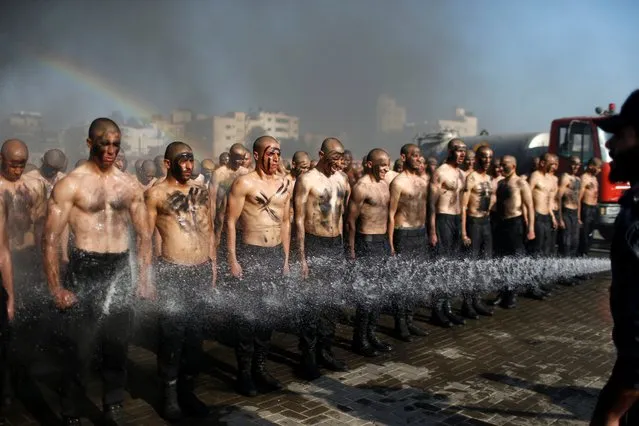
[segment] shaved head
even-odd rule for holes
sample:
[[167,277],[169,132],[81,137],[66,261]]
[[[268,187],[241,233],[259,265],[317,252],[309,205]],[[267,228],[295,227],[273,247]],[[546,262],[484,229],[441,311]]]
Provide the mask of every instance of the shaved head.
[[247,150],[245,146],[239,143],[236,143],[231,146],[229,153],[231,155],[240,155],[243,157],[245,153]]
[[504,155],[502,158],[502,162],[511,162],[515,165],[517,165],[517,162],[516,157],[515,157],[511,155]]
[[12,158],[23,158],[24,156],[25,162],[28,158],[28,149],[26,144],[22,141],[18,139],[9,139],[4,142],[0,151],[3,161],[11,161]]
[[191,147],[187,144],[183,142],[179,141],[174,141],[168,145],[165,152],[164,159],[168,160],[173,161],[177,155],[186,152],[192,152]]
[[602,164],[602,160],[599,158],[595,157],[588,161],[588,166],[593,166],[600,167]]
[[142,174],[147,174],[147,173],[155,175],[156,171],[156,167],[154,162],[150,160],[143,160],[141,166],[140,165],[140,170]]
[[419,148],[416,144],[410,143],[408,144],[406,144],[401,147],[400,154],[407,156],[408,156],[411,150],[415,148],[419,149]]
[[65,154],[61,150],[57,149],[53,149],[46,152],[43,157],[43,165],[48,166],[54,169],[58,170],[62,170],[65,166],[67,161]]
[[389,154],[384,150],[382,149],[376,148],[372,150],[371,150],[367,156],[367,161],[373,162],[373,166],[374,165],[378,163],[384,159],[386,159],[390,160]]
[[90,140],[95,141],[105,135],[105,134],[110,132],[121,133],[118,125],[112,120],[108,118],[102,117],[94,120],[90,125],[88,133],[88,137]]
[[466,147],[465,143],[461,139],[457,138],[453,138],[455,139],[450,140],[448,144],[447,148],[449,151],[453,151],[458,149],[461,147]]
[[296,151],[293,156],[292,161],[295,163],[299,163],[305,160],[309,161],[310,162],[311,160],[310,156],[307,152],[301,151]]
[[203,160],[202,159],[201,165],[202,169],[206,170],[210,170],[210,171],[214,170],[215,166],[215,164],[213,160],[208,158]]
[[256,139],[253,144],[253,152],[261,153],[266,147],[269,143],[275,142],[275,143],[279,144],[279,140],[278,142],[274,137],[266,135],[265,136],[261,136]]
[[134,164],[135,170],[139,172],[143,163],[146,160],[141,159],[137,159]]
[[336,138],[326,138],[322,143],[320,151],[325,154],[327,154],[332,151],[335,151],[339,152],[343,154],[345,152],[343,144]]

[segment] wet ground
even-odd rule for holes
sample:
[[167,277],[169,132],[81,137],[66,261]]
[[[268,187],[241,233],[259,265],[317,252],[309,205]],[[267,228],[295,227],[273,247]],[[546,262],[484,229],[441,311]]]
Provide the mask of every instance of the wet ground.
[[[206,343],[206,368],[199,380],[197,390],[199,396],[214,407],[214,414],[205,421],[186,420],[180,424],[277,425],[309,424],[340,425],[384,424],[503,425],[586,425],[599,392],[610,372],[615,353],[610,340],[611,321],[607,305],[609,275],[602,274],[576,287],[560,287],[550,300],[542,302],[522,298],[517,309],[509,310],[497,309],[495,317],[471,321],[464,327],[442,329],[426,324],[429,312],[425,309],[419,310],[418,324],[428,329],[430,335],[410,343],[402,343],[392,338],[392,317],[383,315],[378,328],[379,335],[394,345],[395,352],[371,360],[354,355],[349,349],[352,326],[340,323],[335,353],[352,367],[348,373],[330,373],[310,383],[294,377],[294,367],[300,362],[296,336],[288,333],[276,333],[268,366],[273,374],[286,384],[285,391],[246,398],[236,395],[232,389],[235,371],[235,362],[232,348],[212,340]],[[129,397],[126,402],[126,410],[136,425],[166,425],[156,412],[160,391],[156,375],[153,328],[147,325],[138,330],[136,341],[130,351]],[[55,393],[55,371],[51,363],[39,362],[29,377],[20,378],[17,397],[8,414],[9,425],[39,424],[54,425],[58,422],[58,402]],[[94,421],[99,424],[100,384],[94,377],[89,386]],[[600,255],[605,255],[605,247],[598,247]]]

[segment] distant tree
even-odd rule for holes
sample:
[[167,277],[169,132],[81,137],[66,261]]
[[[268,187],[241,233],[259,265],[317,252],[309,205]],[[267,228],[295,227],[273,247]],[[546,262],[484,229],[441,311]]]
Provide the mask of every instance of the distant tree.
[[488,136],[489,134],[489,133],[486,129],[482,129],[480,133],[478,134],[481,136]]

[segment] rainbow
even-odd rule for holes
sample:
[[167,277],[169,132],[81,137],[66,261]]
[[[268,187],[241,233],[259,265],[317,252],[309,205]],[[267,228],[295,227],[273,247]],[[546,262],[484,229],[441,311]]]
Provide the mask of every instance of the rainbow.
[[90,70],[75,63],[68,58],[58,55],[44,54],[40,54],[36,56],[37,61],[44,67],[52,70],[71,79],[76,82],[80,82],[88,88],[105,96],[117,102],[124,110],[137,116],[150,118],[152,115],[157,113],[158,109],[151,104],[145,102],[134,96],[129,92],[120,87],[115,83],[97,75]]

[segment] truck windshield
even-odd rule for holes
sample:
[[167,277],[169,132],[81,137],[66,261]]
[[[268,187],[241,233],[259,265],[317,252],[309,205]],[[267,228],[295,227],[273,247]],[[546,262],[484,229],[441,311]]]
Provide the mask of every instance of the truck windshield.
[[597,128],[597,134],[600,147],[601,157],[604,162],[610,162],[611,160],[608,149],[605,146],[606,142],[614,135],[606,132],[599,128]]

